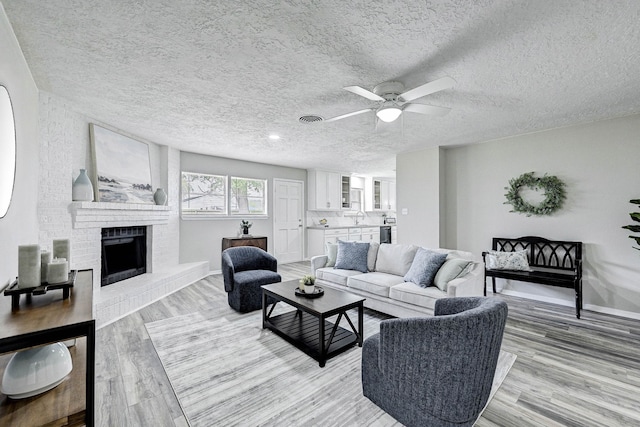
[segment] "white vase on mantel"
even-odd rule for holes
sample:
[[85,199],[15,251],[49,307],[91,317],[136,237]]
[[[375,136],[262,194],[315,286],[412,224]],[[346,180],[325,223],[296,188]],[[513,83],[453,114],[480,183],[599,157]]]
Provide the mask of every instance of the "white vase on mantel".
[[72,201],[94,201],[94,193],[92,184],[86,173],[86,169],[80,169],[80,173],[74,182],[72,188]]
[[167,195],[163,188],[157,188],[157,189],[153,196],[155,204],[158,205],[162,206],[166,205],[167,199]]

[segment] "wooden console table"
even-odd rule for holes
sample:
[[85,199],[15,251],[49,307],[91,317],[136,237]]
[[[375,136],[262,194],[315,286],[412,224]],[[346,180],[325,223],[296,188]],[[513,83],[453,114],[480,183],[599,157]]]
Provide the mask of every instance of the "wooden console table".
[[230,247],[243,246],[255,246],[267,251],[267,237],[261,236],[254,236],[250,237],[226,237],[222,239],[222,251]]
[[[33,397],[19,400],[13,400],[0,393],[0,425],[5,426],[68,425],[94,426],[95,365],[95,323],[92,306],[93,293],[92,270],[78,271],[74,286],[69,299],[63,299],[63,290],[52,290],[43,295],[34,296],[29,303],[23,298],[17,310],[12,310],[11,305],[12,298],[0,295],[0,354],[12,353],[22,349],[78,338],[87,337],[76,341],[76,345],[70,348],[73,362],[73,371],[60,385],[49,391]],[[0,368],[4,369],[11,355],[4,355],[0,361]]]

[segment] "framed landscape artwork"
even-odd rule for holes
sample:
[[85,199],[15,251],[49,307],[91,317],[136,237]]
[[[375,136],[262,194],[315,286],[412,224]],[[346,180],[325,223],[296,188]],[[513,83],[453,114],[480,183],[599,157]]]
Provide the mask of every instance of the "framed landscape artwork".
[[154,203],[151,179],[149,149],[147,144],[119,134],[91,123],[90,130],[92,147],[94,182],[97,186],[97,201],[102,202],[135,203]]

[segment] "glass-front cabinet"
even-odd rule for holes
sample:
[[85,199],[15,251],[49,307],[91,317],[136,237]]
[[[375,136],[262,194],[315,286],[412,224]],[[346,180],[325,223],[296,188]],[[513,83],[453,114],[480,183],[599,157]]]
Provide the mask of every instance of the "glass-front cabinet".
[[370,196],[370,203],[366,203],[366,211],[382,211],[387,212],[396,210],[396,196],[395,181],[391,179],[377,178],[371,178],[366,190]]
[[351,209],[351,176],[341,175],[341,203],[342,209]]

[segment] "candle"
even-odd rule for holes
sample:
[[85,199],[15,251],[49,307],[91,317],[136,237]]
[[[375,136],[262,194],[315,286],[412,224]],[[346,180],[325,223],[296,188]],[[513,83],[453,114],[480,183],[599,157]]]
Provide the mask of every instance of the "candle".
[[70,243],[68,239],[53,239],[53,258],[65,259],[70,266]]
[[47,276],[49,284],[62,283],[68,281],[68,263],[66,259],[62,258],[54,258],[47,266]]
[[41,282],[46,282],[47,280],[47,264],[52,261],[52,256],[51,252],[42,249],[41,254]]
[[41,282],[41,262],[40,249],[39,245],[19,245],[18,268],[18,288],[30,288],[40,286]]

